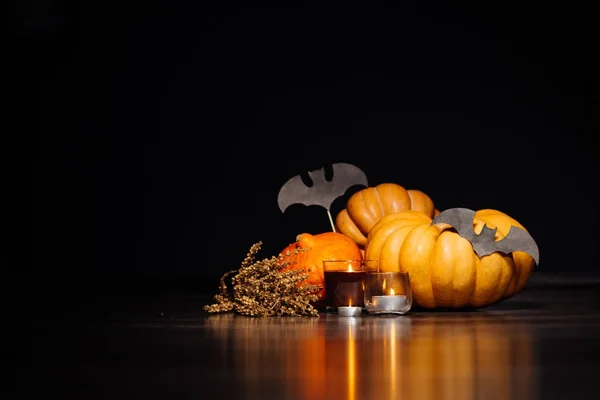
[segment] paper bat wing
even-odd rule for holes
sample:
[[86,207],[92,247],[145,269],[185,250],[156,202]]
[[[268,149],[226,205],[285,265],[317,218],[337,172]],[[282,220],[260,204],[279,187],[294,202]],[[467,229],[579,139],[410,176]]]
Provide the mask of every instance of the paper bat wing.
[[539,250],[537,245],[534,240],[528,232],[516,226],[511,226],[509,231],[505,238],[499,241],[494,240],[496,229],[490,229],[485,225],[480,233],[476,234],[473,226],[473,222],[476,212],[466,208],[452,208],[442,212],[434,218],[431,224],[442,223],[446,223],[452,226],[460,236],[470,241],[476,254],[481,257],[497,252],[501,252],[507,254],[516,251],[522,251],[527,253],[533,257],[537,266],[539,263]]
[[336,163],[332,165],[333,173],[333,177],[331,181],[325,180],[325,172],[323,168],[308,172],[313,184],[312,186],[306,186],[299,175],[292,177],[282,186],[278,195],[278,206],[283,213],[291,204],[319,205],[329,210],[331,205],[336,199],[344,194],[351,186],[358,185],[368,186],[368,182],[366,176],[362,170],[352,164],[344,163]]
[[479,248],[477,252],[480,257],[498,251],[507,254],[516,251],[522,251],[527,253],[532,256],[536,264],[539,265],[539,249],[533,238],[527,231],[512,225],[506,237],[499,241],[490,241],[483,243],[479,243]]
[[458,233],[462,237],[471,241],[474,237],[475,233],[473,226],[473,222],[476,212],[470,209],[464,208],[451,208],[453,209],[444,210],[434,218],[431,224],[432,225],[439,223],[445,223],[451,225]]
[[299,203],[306,204],[307,201],[312,201],[313,195],[313,188],[306,186],[299,175],[296,175],[288,180],[281,188],[278,195],[278,204],[281,211],[284,212],[287,208],[293,204]]
[[332,164],[333,172],[333,177],[332,182],[334,185],[331,192],[335,197],[331,199],[330,206],[334,200],[343,195],[344,195],[349,188],[356,185],[368,186],[368,180],[364,172],[360,168],[348,163],[336,163]]

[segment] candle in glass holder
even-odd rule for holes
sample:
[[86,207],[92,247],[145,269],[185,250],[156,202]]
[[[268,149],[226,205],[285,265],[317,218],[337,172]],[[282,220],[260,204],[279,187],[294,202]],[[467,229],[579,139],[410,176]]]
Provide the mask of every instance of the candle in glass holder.
[[372,314],[403,314],[407,312],[411,309],[412,301],[412,293],[408,273],[394,272],[380,272],[378,273],[370,273],[366,276],[364,295],[365,309]]
[[355,307],[364,307],[364,283],[367,273],[376,270],[377,261],[367,260],[325,260],[324,264],[325,302],[327,307],[334,308],[347,306],[350,304]]

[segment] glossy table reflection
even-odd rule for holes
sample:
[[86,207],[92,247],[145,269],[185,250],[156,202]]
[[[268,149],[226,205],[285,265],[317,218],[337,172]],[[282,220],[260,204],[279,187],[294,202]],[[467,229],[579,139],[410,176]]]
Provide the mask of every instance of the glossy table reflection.
[[342,318],[332,314],[322,314],[317,318],[252,318],[229,314],[210,315],[193,309],[198,305],[188,300],[186,310],[159,305],[147,312],[114,314],[105,319],[89,323],[78,344],[77,361],[70,366],[77,374],[68,378],[81,399],[133,398],[256,399],[515,399],[592,399],[600,388],[600,283],[564,287],[542,284],[527,288],[513,299],[481,311],[465,312],[412,312],[404,316],[387,317],[366,315],[356,318]]
[[[330,314],[318,320],[305,320],[285,323],[271,320],[255,320],[226,316],[214,316],[207,319],[205,327],[217,337],[224,353],[232,353],[233,366],[243,393],[252,398],[259,398],[269,393],[286,398],[310,399],[321,398],[363,399],[369,398],[384,399],[415,398],[421,399],[454,398],[458,399],[489,398],[531,398],[539,393],[535,372],[536,361],[535,346],[530,329],[524,323],[509,323],[498,316],[463,316],[416,318],[407,317],[385,318],[341,318]],[[285,384],[276,392],[267,388],[273,381]]]

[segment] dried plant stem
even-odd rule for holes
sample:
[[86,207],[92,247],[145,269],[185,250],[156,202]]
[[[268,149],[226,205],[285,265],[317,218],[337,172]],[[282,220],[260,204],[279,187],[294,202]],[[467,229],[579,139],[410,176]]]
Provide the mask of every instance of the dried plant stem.
[[[256,257],[262,245],[262,241],[251,246],[239,269],[229,271],[221,277],[219,287],[219,294],[214,296],[215,303],[203,307],[207,312],[212,313],[228,312],[233,311],[246,316],[318,316],[318,312],[311,303],[319,300],[316,294],[321,288],[317,285],[303,284],[309,275],[301,270],[287,269],[289,263],[283,261],[283,255],[264,259],[257,261]],[[227,285],[226,281],[227,277],[231,277],[231,290]]]

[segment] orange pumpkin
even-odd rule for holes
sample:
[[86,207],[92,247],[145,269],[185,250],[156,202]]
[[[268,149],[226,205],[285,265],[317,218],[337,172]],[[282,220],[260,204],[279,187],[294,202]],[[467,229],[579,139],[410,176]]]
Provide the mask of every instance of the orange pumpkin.
[[362,248],[366,245],[369,230],[384,216],[407,210],[414,210],[421,211],[432,218],[440,212],[435,209],[433,202],[430,197],[421,191],[412,189],[408,190],[398,184],[390,183],[383,183],[373,187],[368,187],[353,194],[349,199],[345,208],[337,214],[335,223],[337,231],[346,235],[352,239]]
[[[535,265],[535,260],[530,254],[520,251],[515,251],[505,254],[497,251],[480,258],[474,251],[471,242],[458,234],[454,228],[444,223],[432,224],[432,218],[422,212],[414,211],[405,211],[384,217],[370,230],[365,250],[365,258],[379,260],[379,268],[383,271],[396,271],[409,272],[414,304],[426,308],[480,308],[510,298],[523,288],[528,281]],[[476,212],[472,222],[475,233],[479,234],[485,225],[492,229],[497,228],[493,240],[498,241],[505,237],[513,225],[525,230],[521,224],[509,216],[497,210],[484,209]]]
[[303,270],[308,274],[308,278],[304,283],[321,286],[322,288],[318,293],[319,298],[323,299],[325,294],[323,264],[323,260],[363,260],[361,251],[357,244],[347,236],[336,232],[326,232],[314,235],[307,233],[303,233],[297,236],[296,241],[290,244],[280,253],[283,261],[291,263],[287,268],[295,270]]

